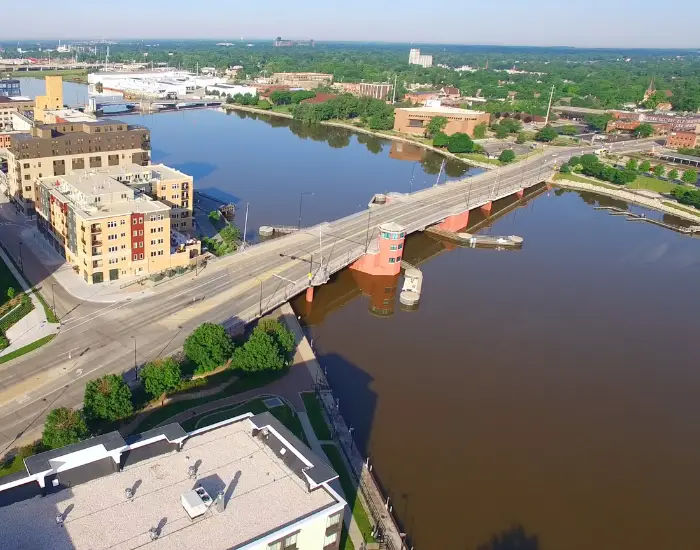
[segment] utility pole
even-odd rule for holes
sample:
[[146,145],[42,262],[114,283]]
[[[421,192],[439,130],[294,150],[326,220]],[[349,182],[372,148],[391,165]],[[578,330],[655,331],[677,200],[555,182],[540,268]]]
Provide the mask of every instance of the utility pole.
[[553,83],[551,90],[548,106],[545,123],[545,127],[548,124],[549,120],[551,106],[553,95],[554,89],[555,87]]

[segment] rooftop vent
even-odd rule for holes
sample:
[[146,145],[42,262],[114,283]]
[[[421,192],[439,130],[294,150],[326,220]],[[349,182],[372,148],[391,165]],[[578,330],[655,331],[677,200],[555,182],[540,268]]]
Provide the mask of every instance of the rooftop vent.
[[191,519],[198,517],[204,514],[212,504],[212,499],[203,487],[199,486],[196,488],[186,492],[181,495],[181,503]]

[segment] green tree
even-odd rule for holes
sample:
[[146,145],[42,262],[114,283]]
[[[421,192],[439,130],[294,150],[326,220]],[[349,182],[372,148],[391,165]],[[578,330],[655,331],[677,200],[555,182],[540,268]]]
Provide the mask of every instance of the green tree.
[[181,382],[182,378],[180,364],[172,358],[170,357],[161,360],[157,360],[147,363],[140,372],[140,377],[143,382],[146,391],[154,398],[162,395],[177,388]]
[[470,137],[467,134],[458,132],[450,136],[447,147],[448,151],[455,153],[463,153],[472,152],[474,148],[474,144]]
[[695,184],[697,181],[698,175],[696,170],[694,169],[689,169],[685,171],[684,172],[682,176],[682,181],[689,184]]
[[237,347],[233,355],[232,362],[232,368],[246,372],[254,372],[274,370],[279,370],[285,367],[286,363],[284,352],[271,335],[261,330],[254,330],[246,342],[241,346]]
[[660,178],[664,175],[665,171],[664,166],[660,164],[654,167],[653,170],[654,175]]
[[83,410],[87,419],[91,421],[114,421],[133,414],[133,405],[131,399],[131,391],[121,376],[110,374],[88,382],[85,388]]
[[52,410],[48,415],[45,421],[42,437],[42,442],[47,448],[52,449],[61,447],[78,442],[88,437],[89,432],[82,412],[63,407]]
[[585,116],[585,120],[590,127],[595,130],[600,132],[605,131],[608,123],[613,117],[609,114],[603,114],[601,115],[589,115]]
[[16,293],[16,290],[14,289],[15,288],[11,286],[9,287],[8,287],[6,292],[7,298],[11,300],[15,297]]
[[571,125],[564,125],[561,129],[561,134],[566,135],[574,135],[577,133],[577,129],[575,126]]
[[425,136],[430,138],[434,136],[439,132],[443,130],[447,124],[447,118],[440,116],[432,117],[429,123],[426,128]]
[[260,330],[272,336],[278,345],[287,355],[291,360],[291,355],[296,347],[296,343],[294,335],[280,320],[267,318],[260,321],[254,330]]
[[649,172],[651,168],[651,164],[648,160],[644,160],[639,166],[638,171],[644,173]]
[[625,168],[629,170],[636,171],[638,168],[638,163],[636,159],[632,158],[630,158],[626,164]]
[[433,140],[433,146],[438,147],[443,147],[447,146],[449,141],[449,137],[445,134],[442,132],[438,132],[434,135]]
[[679,173],[677,169],[673,169],[668,172],[667,177],[671,180],[677,180],[679,176]]
[[523,132],[519,132],[517,135],[516,139],[516,143],[520,144],[524,144],[527,140],[527,137],[525,133]]
[[645,138],[649,137],[653,134],[654,130],[652,125],[648,123],[641,123],[632,132],[635,137],[641,138]]
[[556,138],[557,134],[555,130],[550,126],[548,125],[538,131],[535,136],[535,140],[542,142],[550,142]]
[[486,133],[487,126],[486,123],[480,123],[474,127],[473,135],[474,139],[481,139],[485,137]]
[[297,104],[304,100],[316,97],[316,92],[311,91],[307,90],[298,90],[291,93],[291,103]]
[[269,98],[272,103],[276,105],[286,105],[292,103],[292,96],[291,92],[287,91],[279,90],[275,90],[270,94]]
[[514,151],[510,149],[505,149],[500,153],[499,157],[499,161],[505,164],[512,162],[515,158],[516,157]]
[[560,172],[566,174],[571,172],[571,168],[569,165],[569,164],[564,163],[560,168]]
[[257,104],[257,108],[264,110],[269,110],[272,108],[272,104],[268,101],[263,99],[259,100]]
[[185,341],[183,346],[185,354],[197,367],[198,372],[204,372],[212,370],[222,365],[231,357],[234,347],[231,338],[222,326],[212,323],[203,323],[189,335]]
[[221,219],[221,215],[220,211],[216,210],[212,210],[208,215],[208,218],[213,224],[217,224]]

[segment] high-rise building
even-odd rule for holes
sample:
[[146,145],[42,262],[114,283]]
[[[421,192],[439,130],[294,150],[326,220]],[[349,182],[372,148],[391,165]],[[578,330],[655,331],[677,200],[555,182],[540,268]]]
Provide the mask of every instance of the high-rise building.
[[43,177],[68,175],[77,170],[136,164],[144,166],[150,162],[150,133],[148,129],[114,120],[89,122],[49,124],[39,124],[34,126],[29,133],[12,135],[10,145],[7,150],[8,164],[8,178],[10,195],[26,213],[31,214],[33,210],[33,204],[36,199],[35,182]]
[[61,76],[47,76],[45,79],[46,94],[42,96],[37,96],[35,99],[34,120],[38,122],[44,122],[44,112],[48,110],[58,110],[63,108],[63,85]]
[[433,62],[432,55],[425,55],[421,54],[419,49],[414,48],[409,51],[409,64],[419,65],[425,68],[431,67]]

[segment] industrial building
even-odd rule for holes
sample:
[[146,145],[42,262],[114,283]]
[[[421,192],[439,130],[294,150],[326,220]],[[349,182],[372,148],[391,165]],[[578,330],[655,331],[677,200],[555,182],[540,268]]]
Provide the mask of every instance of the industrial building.
[[124,277],[150,275],[170,269],[187,267],[200,252],[199,241],[177,238],[171,229],[170,206],[151,197],[136,186],[129,186],[103,174],[86,171],[77,171],[69,175],[42,177],[37,184],[38,199],[36,203],[37,223],[40,232],[45,235],[54,248],[74,266],[87,283],[92,284],[116,280]]
[[45,121],[45,112],[51,110],[58,110],[63,109],[63,85],[61,76],[45,76],[46,95],[35,97],[34,118],[35,121],[41,123]]
[[50,124],[38,124],[31,128],[31,132],[11,135],[9,147],[7,148],[8,166],[8,182],[10,195],[26,213],[31,214],[33,209],[33,203],[36,199],[35,182],[42,177],[65,175],[84,168],[97,168],[127,164],[147,165],[150,160],[150,133],[148,129],[114,120],[89,122]]
[[247,94],[253,96],[257,95],[257,88],[252,86],[225,84],[217,84],[206,87],[206,93],[210,95],[215,91],[221,97],[227,96],[232,97],[239,94],[243,95]]
[[147,98],[162,99],[170,97],[179,98],[191,93],[198,89],[225,83],[227,79],[208,75],[199,76],[188,72],[166,68],[162,70],[153,70],[122,72],[107,72],[91,73],[87,76],[91,92],[121,92],[126,96]]
[[672,148],[695,148],[700,142],[700,134],[693,131],[678,131],[676,132],[672,132],[667,136],[666,146]]
[[63,550],[147,549],[159,550],[204,548],[208,550],[338,550],[345,502],[330,485],[338,476],[325,460],[306,447],[269,412],[256,415],[249,413],[189,432],[173,423],[125,438],[116,431],[64,447],[24,458],[25,470],[2,478],[0,485],[0,519],[3,547]]
[[433,61],[432,55],[425,55],[421,54],[419,49],[414,48],[409,51],[409,64],[419,65],[425,68],[432,67]]
[[432,107],[427,106],[411,108],[395,108],[394,131],[424,136],[427,125],[433,117],[443,117],[447,119],[447,123],[443,131],[447,136],[458,132],[465,133],[473,137],[474,129],[478,124],[489,124],[490,117],[489,113],[478,111],[442,106]]

